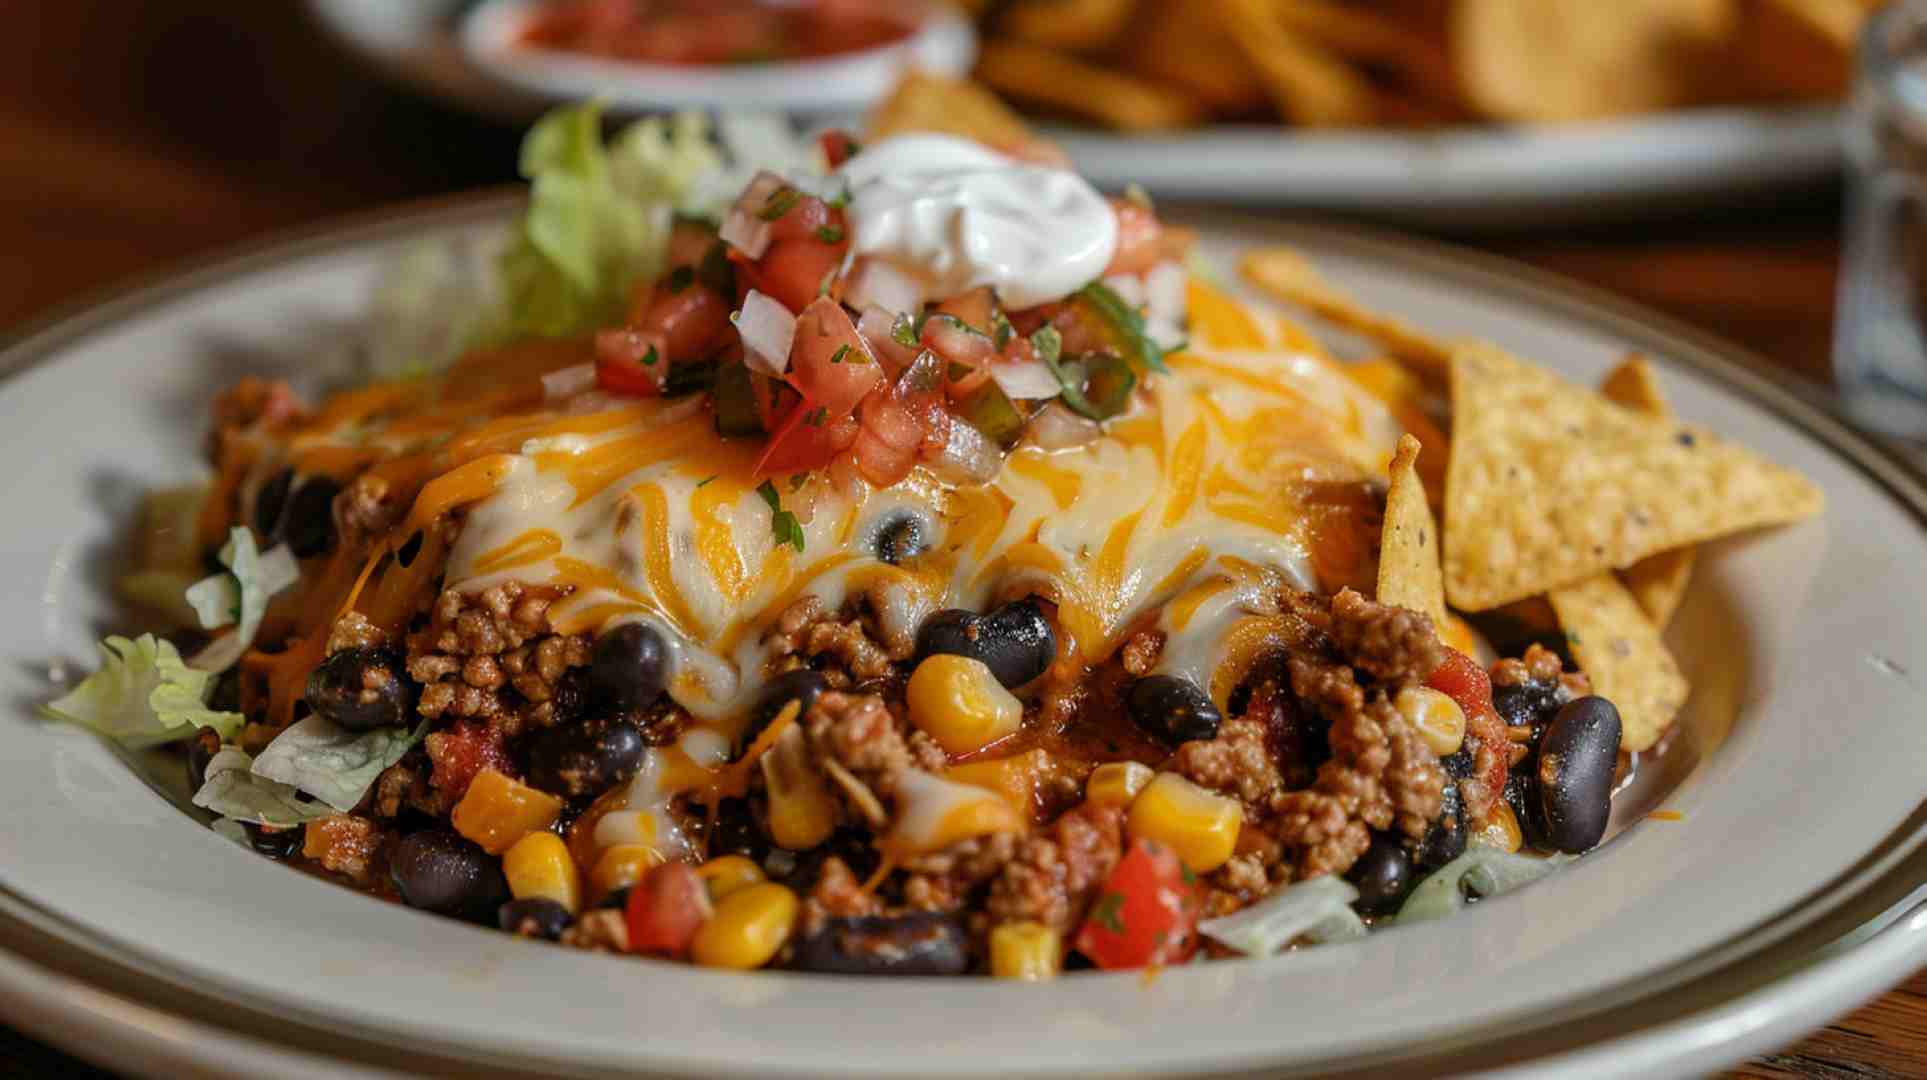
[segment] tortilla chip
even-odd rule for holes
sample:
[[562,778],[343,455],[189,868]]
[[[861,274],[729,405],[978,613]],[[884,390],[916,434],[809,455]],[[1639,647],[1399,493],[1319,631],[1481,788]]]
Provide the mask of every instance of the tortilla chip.
[[1267,0],[1215,0],[1216,9],[1232,38],[1261,79],[1281,116],[1291,123],[1309,127],[1369,125],[1376,118],[1376,90],[1363,75],[1304,36],[1289,31],[1268,9]]
[[1737,27],[1733,0],[1462,0],[1454,8],[1451,38],[1456,71],[1471,102],[1491,118],[1526,121],[1573,121],[1665,109],[1690,102],[1713,59]]
[[1265,85],[1223,28],[1211,6],[1192,0],[1147,0],[1139,8],[1134,29],[1128,37],[1121,58],[1128,71],[1179,89],[1217,113],[1246,114],[1264,111],[1269,101]]
[[1401,437],[1389,468],[1389,486],[1384,517],[1376,587],[1377,602],[1420,612],[1430,617],[1436,630],[1443,632],[1448,625],[1438,544],[1438,530],[1415,467],[1421,448],[1419,440],[1408,434]]
[[1621,749],[1635,751],[1650,748],[1674,719],[1691,689],[1661,640],[1659,632],[1627,590],[1613,576],[1602,574],[1581,584],[1552,591],[1548,597],[1558,617],[1574,659],[1589,678],[1596,693],[1614,702],[1622,721]]
[[1424,483],[1428,498],[1434,503],[1443,504],[1445,464],[1449,461],[1449,441],[1434,422],[1427,408],[1430,393],[1409,369],[1389,359],[1380,358],[1343,365],[1342,369],[1349,378],[1386,406],[1403,429],[1418,439],[1425,449],[1418,461],[1417,470]]
[[[1695,559],[1694,548],[1685,547],[1652,555],[1619,572],[1620,581],[1629,589],[1657,628],[1663,631],[1677,609],[1689,582]],[[1658,381],[1656,372],[1647,360],[1635,354],[1630,356],[1605,377],[1600,392],[1609,400],[1650,417],[1670,420],[1672,412]]]
[[1704,429],[1641,416],[1484,343],[1463,346],[1452,356],[1453,452],[1448,466],[1445,507],[1444,568],[1448,599],[1459,610],[1478,611],[1580,581],[1655,554],[1755,527],[1798,520],[1821,511],[1823,495],[1810,481]]
[[998,92],[1028,104],[1127,131],[1150,131],[1181,127],[1201,117],[1200,104],[1181,93],[1065,53],[1035,45],[1004,41],[984,44],[976,68],[977,77]]
[[1251,284],[1277,298],[1305,308],[1327,322],[1375,342],[1395,358],[1430,379],[1441,382],[1446,379],[1454,346],[1428,335],[1395,318],[1372,311],[1326,281],[1309,260],[1292,248],[1276,246],[1249,250],[1240,261],[1240,271]]
[[867,138],[874,140],[910,132],[930,132],[962,136],[995,147],[1014,147],[1032,142],[1035,138],[1026,122],[988,90],[974,82],[910,72],[870,115]]
[[1367,64],[1438,101],[1455,102],[1462,96],[1443,33],[1428,35],[1412,24],[1401,23],[1397,18],[1357,4],[1336,3],[1331,0],[1267,0],[1272,16],[1288,29],[1354,63]]

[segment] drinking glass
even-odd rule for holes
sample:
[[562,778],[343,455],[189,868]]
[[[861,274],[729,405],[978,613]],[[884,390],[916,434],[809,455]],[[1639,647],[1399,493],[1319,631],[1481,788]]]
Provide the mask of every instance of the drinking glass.
[[1927,209],[1927,0],[1896,0],[1869,20],[1862,33],[1856,82],[1844,140],[1848,164],[1845,233],[1834,344],[1834,372],[1846,408],[1857,422],[1884,433],[1927,446]]

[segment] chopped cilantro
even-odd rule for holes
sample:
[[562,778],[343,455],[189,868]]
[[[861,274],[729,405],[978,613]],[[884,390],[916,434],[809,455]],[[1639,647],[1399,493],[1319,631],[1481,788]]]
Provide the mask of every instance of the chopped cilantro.
[[1112,933],[1122,934],[1124,930],[1121,915],[1121,909],[1125,899],[1122,893],[1110,891],[1102,895],[1092,911],[1091,919]]
[[840,364],[844,362],[852,350],[848,344],[844,344],[839,346],[833,353],[830,359],[830,363],[835,364]]
[[993,342],[998,350],[1002,351],[1016,334],[1015,328],[1001,309],[993,309],[991,318]]
[[952,382],[960,382],[970,376],[974,370],[970,366],[952,361],[947,368],[947,377]]
[[772,222],[778,220],[784,216],[800,202],[801,192],[791,187],[784,187],[771,194],[756,215],[761,221]]
[[893,323],[891,330],[891,338],[898,344],[908,348],[916,348],[919,343],[918,329],[909,316],[900,314]]
[[685,290],[695,281],[695,268],[689,265],[684,265],[676,268],[668,277],[665,284],[670,293],[678,294]]
[[652,344],[640,362],[645,366],[654,366],[659,360],[657,349]]
[[842,242],[845,236],[845,231],[841,226],[829,225],[819,226],[815,231],[816,238],[827,244],[837,244]]
[[792,475],[789,479],[789,488],[792,493],[799,491],[808,483],[809,477],[809,473],[798,473]]
[[1194,871],[1187,865],[1180,863],[1179,867],[1182,880],[1187,884],[1196,885],[1198,878]]
[[765,480],[755,489],[772,511],[772,532],[778,545],[789,544],[799,553],[805,549],[805,538],[800,522],[793,513],[782,508],[780,496],[772,482]]
[[1142,313],[1128,303],[1113,290],[1101,281],[1093,281],[1082,289],[1079,294],[1101,318],[1108,322],[1121,339],[1127,355],[1143,367],[1152,371],[1166,371],[1163,357],[1166,351],[1149,337]]
[[699,489],[707,485],[717,479],[719,474],[712,474],[699,481],[695,486]]
[[804,415],[802,422],[807,425],[815,427],[822,427],[826,422],[828,409],[824,406],[819,406]]

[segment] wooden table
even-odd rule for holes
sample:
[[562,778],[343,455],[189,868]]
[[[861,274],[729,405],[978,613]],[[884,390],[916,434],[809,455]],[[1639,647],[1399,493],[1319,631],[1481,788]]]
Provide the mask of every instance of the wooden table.
[[[13,23],[0,39],[0,308],[0,333],[97,289],[228,243],[345,211],[512,180],[517,133],[369,83],[287,4],[234,4],[208,0],[67,0],[12,6]],[[1834,192],[1821,191],[1638,228],[1487,239],[1481,246],[1620,292],[1739,341],[1809,376],[1825,378],[1838,248]],[[1927,978],[1926,974],[1790,1049],[1750,1063],[1733,1074],[1747,1078],[1927,1076]],[[75,1066],[57,1053],[0,1028],[0,1057],[27,1076]]]

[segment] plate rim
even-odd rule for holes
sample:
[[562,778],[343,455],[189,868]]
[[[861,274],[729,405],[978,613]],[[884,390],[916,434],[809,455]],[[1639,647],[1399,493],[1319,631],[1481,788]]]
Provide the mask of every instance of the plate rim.
[[[1382,230],[1296,219],[1280,220],[1223,212],[1188,215],[1207,224],[1259,223],[1280,239],[1297,236],[1430,273],[1448,272],[1478,291],[1497,292],[1635,340],[1665,338],[1681,347],[1661,362],[1700,374],[1794,427],[1864,475],[1919,522],[1927,526],[1927,474],[1895,450],[1857,432],[1817,402],[1817,390],[1789,371],[1774,368],[1749,350],[1592,287],[1497,256]],[[270,234],[165,267],[120,286],[96,291],[0,337],[0,383],[37,367],[87,335],[169,301],[275,265],[502,217],[523,200],[514,188],[429,199],[328,219],[300,228]],[[1810,895],[1828,897],[1827,912],[1847,902],[1927,837],[1925,802],[1899,826],[1868,844],[1868,853],[1835,878],[1815,885]],[[1683,967],[1732,960],[1735,941],[1718,941],[1674,966]],[[1787,921],[1782,912],[1759,929]],[[182,972],[173,974],[203,986],[200,980]]]

